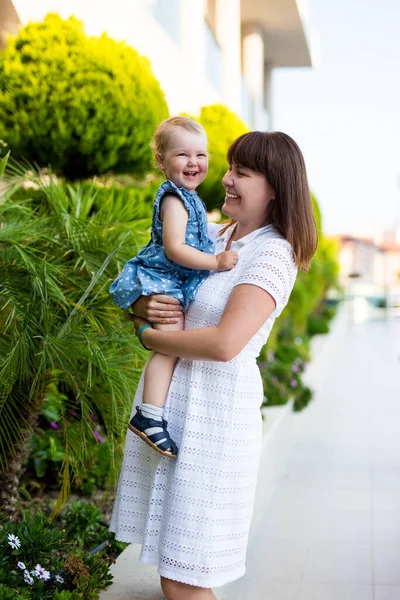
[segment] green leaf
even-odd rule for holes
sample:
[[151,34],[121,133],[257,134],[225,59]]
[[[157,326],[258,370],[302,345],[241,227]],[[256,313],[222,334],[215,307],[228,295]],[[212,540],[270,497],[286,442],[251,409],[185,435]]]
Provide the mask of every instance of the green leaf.
[[2,178],[7,165],[10,154],[10,151],[8,151],[8,152],[5,156],[0,159],[0,179]]

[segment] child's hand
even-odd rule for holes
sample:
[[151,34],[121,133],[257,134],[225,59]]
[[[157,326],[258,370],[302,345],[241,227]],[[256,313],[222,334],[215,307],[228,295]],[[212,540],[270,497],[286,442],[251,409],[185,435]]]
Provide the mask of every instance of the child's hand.
[[237,264],[238,260],[238,256],[237,252],[231,251],[225,251],[216,255],[217,263],[217,271],[225,271],[230,270]]

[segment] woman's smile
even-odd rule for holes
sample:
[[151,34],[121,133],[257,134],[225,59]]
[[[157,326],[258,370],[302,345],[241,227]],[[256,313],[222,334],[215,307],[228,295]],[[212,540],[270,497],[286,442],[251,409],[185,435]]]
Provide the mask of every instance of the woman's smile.
[[240,196],[238,195],[233,194],[228,192],[226,192],[226,198],[229,200],[236,200],[240,198]]

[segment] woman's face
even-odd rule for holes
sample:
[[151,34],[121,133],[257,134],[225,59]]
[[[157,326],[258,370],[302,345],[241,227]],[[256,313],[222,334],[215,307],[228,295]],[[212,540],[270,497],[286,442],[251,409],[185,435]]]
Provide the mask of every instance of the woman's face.
[[222,212],[227,216],[234,219],[240,223],[249,225],[253,225],[257,228],[268,224],[269,204],[275,197],[275,193],[264,175],[233,163],[221,181],[226,191],[225,201],[222,207]]

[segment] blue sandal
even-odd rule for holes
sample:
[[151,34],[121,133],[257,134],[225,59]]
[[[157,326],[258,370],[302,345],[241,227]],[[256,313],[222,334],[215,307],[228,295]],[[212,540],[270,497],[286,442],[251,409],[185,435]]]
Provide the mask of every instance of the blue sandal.
[[[175,443],[170,437],[167,427],[168,424],[166,420],[160,421],[144,417],[142,414],[139,405],[136,408],[136,413],[132,418],[128,426],[130,430],[137,435],[146,443],[159,453],[165,456],[176,458],[178,451],[178,449]],[[160,428],[163,430],[149,435],[147,435],[145,431],[152,428]]]

